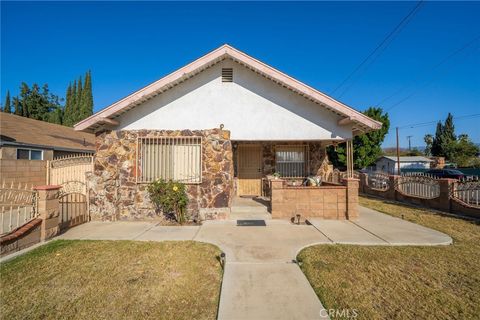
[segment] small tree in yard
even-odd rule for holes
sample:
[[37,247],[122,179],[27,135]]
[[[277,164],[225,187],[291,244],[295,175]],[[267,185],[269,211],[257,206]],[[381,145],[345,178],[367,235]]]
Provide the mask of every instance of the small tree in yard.
[[188,202],[188,197],[186,191],[185,185],[182,183],[171,181],[172,180],[167,181],[163,179],[160,179],[149,184],[147,188],[150,198],[157,208],[161,210],[168,217],[173,218],[180,224],[186,223],[186,209]]
[[[357,136],[353,139],[354,164],[355,168],[363,168],[373,164],[382,153],[381,145],[390,127],[390,123],[388,113],[384,113],[381,108],[374,107],[370,107],[363,113],[373,119],[382,122],[382,128],[368,133]],[[336,149],[331,146],[327,148],[328,157],[329,159],[335,167],[346,167],[346,150],[345,143],[341,143]]]

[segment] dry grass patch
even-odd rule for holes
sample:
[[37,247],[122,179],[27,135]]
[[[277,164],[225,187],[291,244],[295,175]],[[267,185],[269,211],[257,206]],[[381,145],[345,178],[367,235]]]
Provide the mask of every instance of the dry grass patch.
[[216,319],[222,275],[222,270],[217,259],[220,252],[217,248],[211,245],[192,242],[144,242],[122,241],[74,241],[58,240],[1,265],[0,270],[1,299],[0,313],[4,319]]
[[454,244],[450,246],[426,247],[386,247],[380,246],[368,247],[340,245],[316,246],[305,249],[299,255],[298,259],[303,262],[302,268],[326,309],[356,309],[359,315],[356,319],[477,319],[480,312],[480,227],[477,223],[432,213],[425,209],[419,209],[370,198],[360,198],[361,205],[395,216],[404,215],[405,219],[446,233],[453,238]]

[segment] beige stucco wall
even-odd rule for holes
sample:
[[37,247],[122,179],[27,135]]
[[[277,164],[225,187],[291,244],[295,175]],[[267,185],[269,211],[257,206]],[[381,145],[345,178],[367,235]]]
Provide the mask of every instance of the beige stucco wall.
[[[231,140],[256,141],[342,140],[352,137],[352,125],[338,126],[338,121],[342,117],[311,101],[289,90],[229,59],[219,63],[136,107],[118,118],[120,125],[115,129],[122,130],[185,130],[201,130],[219,127],[222,123],[225,129],[231,131]],[[233,68],[233,83],[223,83],[221,77],[222,68]]]
[[0,180],[8,182],[19,182],[31,184],[35,186],[41,185],[45,185],[46,181],[47,161],[43,160],[27,160],[5,159],[0,159]]

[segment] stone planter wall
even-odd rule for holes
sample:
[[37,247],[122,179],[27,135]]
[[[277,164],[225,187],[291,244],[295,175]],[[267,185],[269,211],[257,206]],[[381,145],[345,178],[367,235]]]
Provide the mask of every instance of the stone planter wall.
[[189,199],[188,213],[192,219],[211,219],[222,218],[228,213],[233,193],[233,180],[232,145],[230,139],[230,132],[226,130],[213,129],[195,131],[185,130],[158,130],[108,131],[98,134],[96,138],[96,155],[94,161],[94,173],[88,176],[87,182],[90,200],[90,214],[92,220],[137,220],[164,219],[163,214],[155,210],[146,190],[147,184],[137,183],[136,148],[138,137],[151,137],[202,136],[202,182],[198,184],[187,184]]

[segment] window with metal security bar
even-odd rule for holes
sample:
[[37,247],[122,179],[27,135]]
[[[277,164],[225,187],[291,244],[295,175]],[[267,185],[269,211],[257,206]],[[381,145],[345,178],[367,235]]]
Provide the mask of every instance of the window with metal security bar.
[[222,82],[233,82],[233,68],[222,68]]
[[138,138],[137,151],[137,163],[138,169],[137,182],[142,183],[152,182],[158,179],[172,180],[184,183],[201,183],[201,165],[202,145],[201,147],[202,137],[160,137],[158,138]]
[[298,178],[307,176],[308,170],[309,154],[307,145],[293,145],[291,146],[276,146],[276,150],[275,154],[276,158],[276,163],[275,168],[277,173],[279,173],[282,177],[293,178]]

